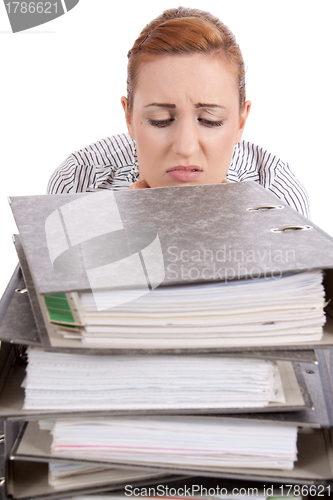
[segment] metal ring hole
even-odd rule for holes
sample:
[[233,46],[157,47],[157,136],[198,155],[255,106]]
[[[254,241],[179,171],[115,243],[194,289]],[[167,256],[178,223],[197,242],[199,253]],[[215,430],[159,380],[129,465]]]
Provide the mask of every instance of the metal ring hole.
[[245,210],[250,212],[253,211],[275,210],[279,210],[284,208],[285,207],[281,205],[265,204],[261,204],[253,207],[248,208]]
[[287,225],[272,229],[269,231],[276,233],[286,232],[291,231],[296,231],[309,230],[313,228],[312,226],[308,225],[303,225],[305,226],[299,225]]

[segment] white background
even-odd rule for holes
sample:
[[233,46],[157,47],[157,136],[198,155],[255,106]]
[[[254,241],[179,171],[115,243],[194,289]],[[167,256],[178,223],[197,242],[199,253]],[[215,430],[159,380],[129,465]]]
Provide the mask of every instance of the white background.
[[[12,34],[4,5],[0,3],[1,105],[0,113],[1,127],[1,171],[0,194],[1,228],[0,296],[4,290],[17,262],[11,236],[16,229],[7,200],[7,196],[44,194],[50,174],[71,152],[105,136],[126,130],[119,98],[126,92],[126,55],[142,28],[165,9],[178,6],[179,2],[159,0],[149,1],[80,0],[79,4],[68,13],[53,21],[25,32]],[[211,11],[230,27],[242,49],[247,68],[247,96],[253,103],[244,138],[261,146],[289,162],[307,188],[310,196],[312,220],[333,236],[333,221],[331,209],[333,171],[332,146],[332,77],[332,0],[309,1],[305,0],[194,0],[183,5]]]

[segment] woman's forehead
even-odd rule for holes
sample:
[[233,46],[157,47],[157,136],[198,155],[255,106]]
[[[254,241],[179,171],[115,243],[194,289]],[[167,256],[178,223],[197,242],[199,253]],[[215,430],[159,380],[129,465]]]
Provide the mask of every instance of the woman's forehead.
[[219,99],[223,95],[230,98],[234,97],[238,99],[237,79],[233,68],[217,54],[208,54],[196,53],[194,54],[155,56],[141,63],[138,75],[138,79],[135,92],[147,104],[146,100],[153,102],[168,99],[174,99],[178,100],[187,97],[192,96],[196,103]]

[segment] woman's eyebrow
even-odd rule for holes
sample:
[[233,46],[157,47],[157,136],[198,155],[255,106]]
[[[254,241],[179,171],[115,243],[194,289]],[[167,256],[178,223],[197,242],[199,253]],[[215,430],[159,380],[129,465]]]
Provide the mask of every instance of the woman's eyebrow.
[[150,103],[152,104],[148,104],[145,108],[153,106],[161,107],[166,108],[172,108],[172,109],[176,108],[176,106],[175,104],[163,103]]
[[216,104],[202,103],[198,103],[194,106],[197,108],[216,108],[225,109],[225,106],[218,105]]

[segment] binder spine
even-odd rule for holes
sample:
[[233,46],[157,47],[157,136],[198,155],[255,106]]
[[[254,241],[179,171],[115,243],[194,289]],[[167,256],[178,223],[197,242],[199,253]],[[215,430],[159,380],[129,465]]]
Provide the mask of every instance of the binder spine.
[[333,349],[322,349],[317,351],[317,355],[319,364],[318,365],[321,382],[325,396],[325,400],[326,410],[329,422],[329,427],[333,427],[333,383],[331,369],[332,371],[331,365],[333,361]]
[[1,325],[14,294],[16,289],[19,285],[19,283],[22,278],[22,273],[21,269],[19,265],[17,265],[11,278],[5,290],[1,299],[0,306],[0,325]]

